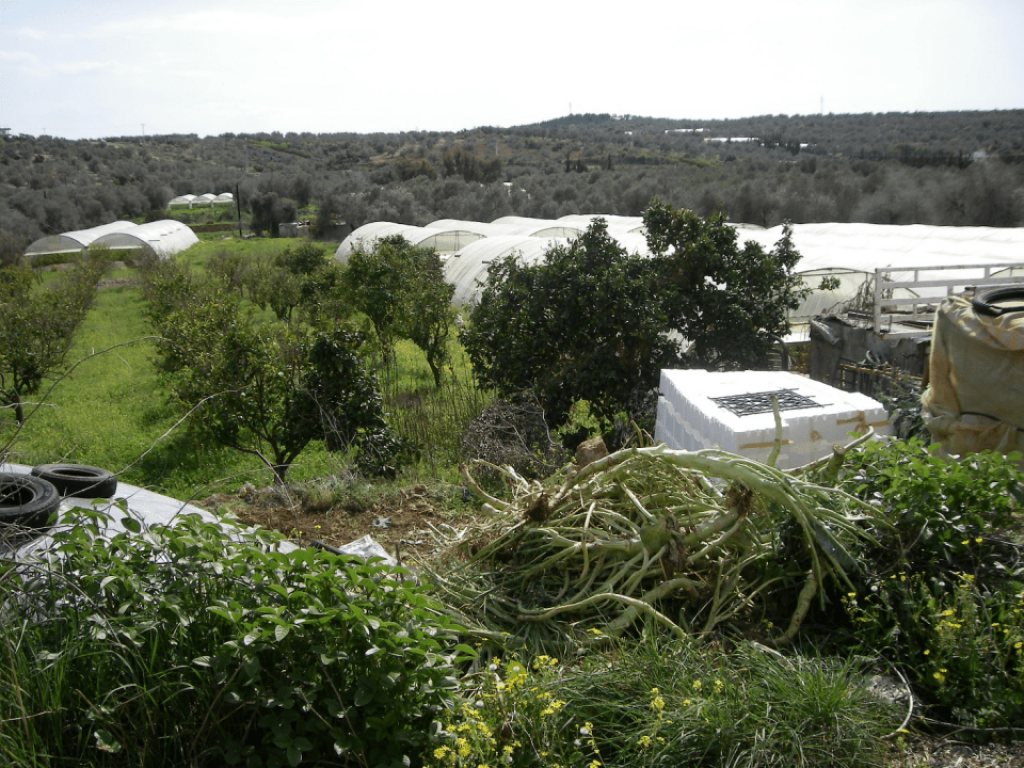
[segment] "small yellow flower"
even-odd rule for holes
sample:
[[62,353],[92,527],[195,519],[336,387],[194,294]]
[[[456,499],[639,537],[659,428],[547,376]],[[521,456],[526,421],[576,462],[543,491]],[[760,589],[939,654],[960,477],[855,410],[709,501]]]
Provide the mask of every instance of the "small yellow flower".
[[696,690],[700,690],[702,686],[702,682],[700,680],[696,680],[693,684],[693,689]]
[[923,651],[924,655],[928,655],[930,654],[930,650],[927,649]]
[[439,760],[444,758],[451,749],[447,746],[442,746],[435,749],[433,753],[434,757]]
[[975,538],[975,542],[979,544],[982,543],[983,539],[980,536]]

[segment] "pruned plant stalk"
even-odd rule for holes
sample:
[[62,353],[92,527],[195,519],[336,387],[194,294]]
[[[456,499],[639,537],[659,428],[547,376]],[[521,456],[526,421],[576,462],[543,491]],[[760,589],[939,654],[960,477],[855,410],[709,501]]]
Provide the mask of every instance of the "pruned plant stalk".
[[[868,539],[864,521],[872,517],[872,508],[852,496],[766,464],[719,450],[679,451],[660,446],[619,450],[574,472],[560,474],[544,483],[529,481],[505,468],[513,498],[507,503],[482,491],[464,468],[466,482],[492,513],[469,564],[436,583],[461,611],[512,631],[517,623],[558,622],[605,638],[622,634],[641,616],[648,616],[680,636],[702,636],[721,628],[722,623],[735,622],[754,633],[758,619],[771,614],[772,624],[786,629],[762,640],[774,646],[792,641],[816,599],[823,604],[830,584],[850,589],[849,569],[856,568],[855,545]],[[471,587],[459,587],[460,573],[485,571],[494,585],[482,602]]]

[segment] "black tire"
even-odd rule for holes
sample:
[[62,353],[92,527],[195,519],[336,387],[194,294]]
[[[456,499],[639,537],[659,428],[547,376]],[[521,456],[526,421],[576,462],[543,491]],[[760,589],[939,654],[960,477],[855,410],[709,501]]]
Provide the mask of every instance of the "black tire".
[[69,496],[87,498],[111,498],[116,492],[118,481],[113,473],[104,469],[85,465],[65,464],[44,464],[34,467],[31,471],[32,475],[46,480],[55,486],[61,496]]
[[59,492],[51,483],[41,478],[11,473],[0,473],[0,526],[14,525],[31,528],[41,529],[46,527],[59,508],[61,499]]
[[1016,284],[978,290],[972,300],[972,307],[977,314],[989,316],[999,316],[1007,313],[1024,311],[1024,303],[1013,305],[1005,305],[1001,303],[1013,300],[1024,302],[1024,285]]

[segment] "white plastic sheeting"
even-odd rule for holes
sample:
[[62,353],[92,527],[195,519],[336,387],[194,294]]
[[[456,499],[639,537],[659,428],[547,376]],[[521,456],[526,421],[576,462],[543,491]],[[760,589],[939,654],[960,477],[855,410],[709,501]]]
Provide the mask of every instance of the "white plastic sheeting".
[[373,222],[357,228],[339,244],[334,257],[342,263],[347,263],[349,256],[356,250],[373,249],[378,241],[390,236],[401,235],[415,247],[430,248],[442,255],[454,253],[465,246],[484,237],[484,233],[461,226],[462,222],[452,220],[451,225],[422,227],[385,222]]
[[556,244],[568,244],[568,240],[564,238],[541,238],[525,236],[506,236],[484,238],[470,244],[449,258],[444,263],[445,279],[455,287],[452,302],[455,306],[461,307],[475,303],[479,299],[481,285],[485,281],[490,264],[509,255],[514,255],[526,264],[540,263],[549,249]]
[[110,233],[97,238],[93,244],[116,250],[128,250],[148,247],[152,249],[158,257],[165,258],[182,251],[200,241],[188,226],[175,220],[162,220],[141,225],[137,225],[132,228]]
[[[811,293],[790,319],[798,324],[854,298],[875,270],[886,270],[896,279],[910,279],[916,268],[946,265],[1007,265],[1024,261],[1024,228],[946,227],[923,225],[823,224],[794,224],[793,243],[802,256],[794,271],[803,274]],[[582,214],[548,220],[509,216],[487,223],[446,219],[435,221],[425,228],[381,222],[361,226],[340,245],[336,256],[344,262],[356,241],[369,248],[374,240],[397,232],[416,244],[439,243],[439,253],[455,253],[445,266],[448,278],[455,286],[455,303],[462,306],[477,301],[488,263],[513,250],[534,261],[539,261],[550,242],[564,242],[581,234],[595,217],[607,220],[609,234],[631,253],[648,254],[641,217]],[[782,225],[768,229],[754,225],[734,224],[740,245],[751,240],[769,251],[782,237]],[[840,287],[825,292],[818,289],[824,276],[837,278]],[[467,233],[478,241],[460,245],[459,233]],[[479,238],[496,241],[489,247]],[[927,280],[931,275],[922,272],[918,278]]]
[[697,370],[662,370],[654,438],[674,449],[685,450],[720,449],[763,462],[767,461],[776,439],[774,414],[771,410],[739,416],[722,403],[711,399],[744,396],[752,398],[775,392],[786,391],[812,402],[813,406],[793,408],[779,407],[782,425],[781,446],[775,465],[785,469],[798,467],[829,455],[833,445],[850,443],[849,433],[865,434],[871,427],[878,435],[891,432],[884,405],[862,394],[844,391],[797,374],[773,371],[712,372]]
[[97,239],[107,234],[132,229],[139,225],[126,221],[117,221],[84,230],[69,231],[58,235],[47,236],[35,241],[29,245],[25,252],[25,256],[33,256],[63,253],[80,253]]

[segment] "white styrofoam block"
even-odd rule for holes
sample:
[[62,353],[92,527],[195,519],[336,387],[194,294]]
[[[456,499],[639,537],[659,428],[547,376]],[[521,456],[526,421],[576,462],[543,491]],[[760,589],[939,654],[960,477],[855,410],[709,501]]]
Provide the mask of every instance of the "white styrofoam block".
[[716,448],[766,461],[775,441],[775,421],[772,411],[741,416],[714,402],[712,398],[788,390],[814,401],[817,406],[781,410],[783,442],[776,464],[781,468],[795,467],[829,455],[833,445],[849,442],[851,432],[862,434],[871,426],[880,434],[890,433],[887,414],[882,404],[860,393],[847,392],[793,373],[773,371],[710,372],[702,370],[662,370],[654,438],[675,449],[692,450]]

